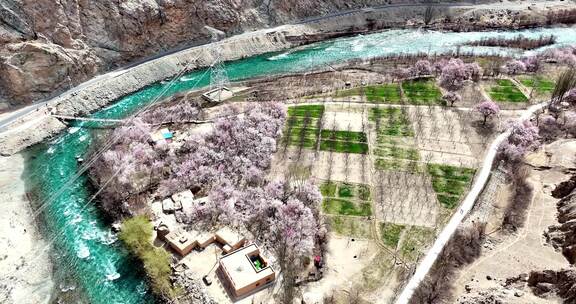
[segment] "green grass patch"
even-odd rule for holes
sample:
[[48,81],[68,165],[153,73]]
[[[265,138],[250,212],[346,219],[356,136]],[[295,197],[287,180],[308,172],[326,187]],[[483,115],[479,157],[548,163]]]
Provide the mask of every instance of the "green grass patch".
[[363,219],[355,217],[335,216],[328,216],[328,221],[330,225],[331,230],[336,233],[340,235],[362,238],[370,238],[370,227],[371,223]]
[[442,95],[440,91],[436,85],[434,80],[428,79],[417,79],[419,80],[406,81],[402,83],[402,88],[407,99],[410,103],[418,105],[435,104],[439,104],[443,101],[441,100]]
[[525,76],[519,77],[519,80],[524,86],[535,89],[536,93],[543,94],[550,93],[554,90],[555,86],[555,82],[549,79],[539,75],[537,76]]
[[346,131],[334,130],[327,130],[325,129],[321,131],[321,135],[322,139],[336,140],[347,141],[360,142],[364,143],[367,142],[367,137],[365,133],[361,132]]
[[423,173],[423,167],[418,162],[409,160],[397,159],[384,159],[380,158],[375,160],[375,165],[376,169],[380,170],[391,171],[403,171],[415,173]]
[[435,164],[428,164],[428,172],[432,178],[432,186],[436,193],[438,201],[447,209],[454,209],[458,204],[460,200],[466,191],[474,175],[475,171],[474,169]]
[[364,143],[359,143],[344,141],[321,140],[320,145],[320,150],[325,151],[329,151],[342,153],[346,153],[367,154],[368,152],[368,144]]
[[344,184],[341,184],[338,189],[338,197],[345,198],[349,198],[354,197],[354,186],[350,184]]
[[316,128],[319,124],[319,118],[308,117],[290,116],[287,120],[287,126],[290,128]]
[[289,137],[284,137],[282,141],[283,144],[305,148],[310,149],[315,149],[317,141],[316,138],[302,137],[301,137],[297,135],[292,135]]
[[172,274],[172,270],[170,265],[171,261],[171,255],[165,249],[156,247],[152,244],[153,226],[147,217],[143,216],[137,216],[126,220],[122,224],[122,228],[119,234],[119,238],[125,245],[127,249],[141,261],[147,274],[150,279],[151,285],[155,293],[166,295],[173,299],[177,297],[182,291],[172,286],[170,279]]
[[400,88],[398,84],[383,84],[379,85],[369,86],[340,91],[336,93],[335,97],[339,97],[360,96],[364,95],[369,102],[385,103],[396,104],[401,102],[401,93]]
[[322,105],[298,105],[300,106],[296,106],[288,107],[287,114],[288,112],[288,116],[293,116],[310,117],[321,118],[324,112],[324,106]]
[[457,180],[466,182],[470,182],[476,170],[474,169],[462,167],[457,167],[448,165],[438,164],[428,164],[428,173],[434,177],[444,177],[444,178]]
[[336,195],[337,184],[333,182],[328,181],[321,184],[320,187],[321,194],[325,197],[335,197]]
[[458,204],[460,200],[460,197],[455,195],[443,194],[437,194],[437,198],[438,200],[442,205],[443,206],[448,209],[454,209]]
[[315,149],[318,141],[319,131],[317,128],[324,111],[324,105],[303,105],[299,106],[288,107],[288,116],[282,140],[283,144],[302,148]]
[[416,226],[412,226],[406,230],[404,238],[400,247],[400,253],[402,256],[404,258],[411,261],[415,261],[419,255],[424,254],[424,250],[430,243],[434,239],[435,235],[434,230],[428,228]]
[[376,122],[377,128],[377,132],[378,136],[401,136],[410,137],[414,135],[414,133],[411,127],[407,114],[399,108],[370,108],[369,119]]
[[368,201],[371,199],[371,194],[370,189],[367,185],[363,184],[355,184],[338,182],[330,181],[326,181],[320,185],[320,190],[322,194],[325,198],[330,197],[336,197],[346,199],[351,199],[353,198],[357,200]]
[[296,139],[296,140],[303,137],[305,138],[309,138],[316,139],[317,137],[318,130],[317,129],[305,128],[292,128],[290,129],[285,131],[283,135],[288,136],[292,139]]
[[323,207],[324,211],[328,214],[339,215],[367,216],[372,215],[371,205],[367,202],[359,202],[357,203],[349,200],[330,198],[323,200]]
[[358,198],[365,201],[369,201],[371,198],[371,193],[370,189],[367,185],[361,184],[360,183],[357,187]]
[[416,161],[419,160],[419,154],[417,149],[411,148],[404,148],[396,146],[388,146],[382,145],[374,150],[374,154],[381,157],[388,157],[395,158],[412,160]]
[[381,236],[384,243],[386,245],[390,247],[395,249],[397,246],[400,239],[400,236],[405,227],[404,225],[401,225],[389,223],[381,223],[380,226]]
[[499,79],[495,81],[497,84],[491,87],[489,94],[492,100],[502,102],[525,102],[529,100],[518,88],[511,80],[507,79]]

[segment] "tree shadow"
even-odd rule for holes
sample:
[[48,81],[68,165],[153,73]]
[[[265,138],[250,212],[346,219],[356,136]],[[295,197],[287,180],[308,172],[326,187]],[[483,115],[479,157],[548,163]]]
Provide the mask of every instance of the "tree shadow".
[[494,133],[497,129],[495,120],[488,120],[484,125],[482,120],[476,120],[471,122],[471,125],[474,129],[476,133],[484,137],[488,137]]

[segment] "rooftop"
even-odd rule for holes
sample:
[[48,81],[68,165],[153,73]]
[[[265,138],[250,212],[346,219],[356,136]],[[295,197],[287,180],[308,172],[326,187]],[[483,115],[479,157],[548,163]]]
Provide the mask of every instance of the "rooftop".
[[221,87],[223,88],[218,88],[211,90],[207,92],[202,95],[203,97],[204,98],[212,102],[218,102],[223,101],[230,98],[234,96],[234,95],[233,91],[225,87]]
[[238,233],[227,227],[223,227],[225,228],[222,228],[216,232],[216,238],[225,245],[229,245],[231,247],[236,247],[239,243],[244,242],[245,238],[241,235]]
[[220,259],[220,264],[228,276],[235,289],[239,290],[267,277],[274,275],[274,270],[269,266],[267,262],[260,254],[260,249],[254,244],[239,249],[225,256]]
[[169,233],[165,237],[166,241],[176,250],[183,255],[187,254],[189,251],[195,247],[197,243],[196,236],[183,230],[178,229]]

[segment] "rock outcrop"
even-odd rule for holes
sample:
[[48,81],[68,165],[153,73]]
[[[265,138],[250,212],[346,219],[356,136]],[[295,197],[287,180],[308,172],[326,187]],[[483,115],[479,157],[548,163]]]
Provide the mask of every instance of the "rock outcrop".
[[532,271],[529,276],[528,281],[528,285],[536,295],[543,297],[553,293],[563,299],[563,303],[576,303],[576,272],[572,269],[564,269],[559,271],[548,270],[538,271]]
[[354,2],[339,0],[308,1],[294,0],[273,1],[267,0],[218,0],[198,1],[176,0],[131,0],[123,1],[101,0],[65,0],[59,1],[37,0],[0,0],[0,81],[0,108],[29,103],[33,100],[54,95],[80,83],[104,70],[176,47],[209,42],[212,33],[204,26],[214,27],[229,36],[242,32],[316,15],[369,5],[384,4],[385,0]]
[[[563,197],[557,204],[558,216],[557,214],[558,224],[549,227],[545,234],[547,241],[556,249],[561,251],[571,265],[576,263],[576,192],[572,189],[569,194]],[[567,192],[567,187],[569,188],[573,178],[566,182],[562,183],[555,189],[553,193]]]
[[[352,33],[364,29],[408,25],[421,26],[423,15],[427,4],[420,7],[410,6],[400,7],[405,4],[430,3],[425,0],[370,0],[358,1],[336,0],[204,0],[126,0],[122,1],[104,0],[0,0],[0,110],[29,103],[35,100],[54,96],[102,72],[164,51],[202,44],[210,41],[212,32],[209,27],[222,31],[228,37],[241,33],[320,16],[368,7],[382,7],[388,3],[387,12],[368,10],[347,14],[350,20]],[[452,13],[446,6],[436,9],[435,23],[439,29],[471,30],[476,28],[509,27],[521,26],[520,21],[534,17],[519,18],[514,10],[497,8],[477,10],[470,6],[457,8]],[[493,20],[509,20],[506,24],[491,24]],[[474,4],[497,2],[494,0],[480,0]],[[321,32],[330,30],[330,24],[324,24]],[[525,11],[525,4],[519,4],[518,11]],[[315,27],[318,20],[313,20],[307,26]],[[312,40],[322,39],[322,33],[318,34]],[[532,15],[539,16],[544,13],[534,11]],[[442,0],[447,3],[456,3],[456,0]],[[473,16],[468,16],[467,11],[473,11]]]

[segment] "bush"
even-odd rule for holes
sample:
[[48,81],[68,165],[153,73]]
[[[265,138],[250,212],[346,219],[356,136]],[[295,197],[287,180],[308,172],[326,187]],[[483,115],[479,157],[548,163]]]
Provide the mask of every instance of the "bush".
[[510,175],[512,179],[512,194],[508,205],[505,210],[502,225],[504,230],[513,232],[517,231],[517,229],[522,227],[526,219],[527,210],[531,201],[533,193],[533,187],[527,180],[529,174],[529,170],[527,166],[517,162],[513,167]]
[[171,269],[170,264],[171,260],[171,256],[166,250],[153,246],[152,242],[153,228],[152,224],[146,216],[136,216],[123,222],[121,231],[119,237],[126,246],[128,250],[142,262],[145,270],[150,280],[153,290],[156,294],[170,298],[175,298],[178,292],[173,287],[170,281]]

